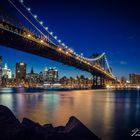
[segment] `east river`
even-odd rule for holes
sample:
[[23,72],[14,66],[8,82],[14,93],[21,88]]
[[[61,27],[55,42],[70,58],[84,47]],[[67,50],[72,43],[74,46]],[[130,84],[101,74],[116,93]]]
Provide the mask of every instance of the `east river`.
[[140,128],[140,91],[138,90],[79,90],[73,90],[69,91],[53,90],[31,89],[27,89],[19,88],[20,89],[0,88],[0,103],[7,106],[13,111],[17,118],[21,120],[26,117],[42,124],[51,123],[55,126],[61,125],[65,125],[68,120],[70,116],[75,116],[79,119],[91,130],[98,136],[104,140],[114,140],[120,139],[126,136],[132,136],[132,130],[136,128]]

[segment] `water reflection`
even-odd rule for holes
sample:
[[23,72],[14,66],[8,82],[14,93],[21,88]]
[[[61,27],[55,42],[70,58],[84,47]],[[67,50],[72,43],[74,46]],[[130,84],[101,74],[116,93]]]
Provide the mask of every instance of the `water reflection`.
[[103,139],[113,140],[127,135],[131,134],[131,130],[135,128],[140,128],[140,124],[139,120],[140,114],[140,96],[139,91],[107,91],[109,90],[103,91],[84,90],[76,91],[50,91],[34,90],[32,93],[32,90],[18,89],[0,89],[0,104],[6,105],[14,112],[17,117],[21,120],[25,117],[29,118],[42,124],[47,123],[53,123],[55,126],[60,125],[65,125],[69,117],[73,115],[79,118],[86,126],[92,130],[99,136]]

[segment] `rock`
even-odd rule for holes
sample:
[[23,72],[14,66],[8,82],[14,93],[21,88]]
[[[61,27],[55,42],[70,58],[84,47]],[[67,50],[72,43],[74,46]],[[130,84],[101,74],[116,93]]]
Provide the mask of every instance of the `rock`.
[[79,140],[81,139],[77,139],[71,135],[67,133],[54,133],[56,134],[50,135],[46,138],[48,139],[46,140]]
[[63,126],[57,126],[59,127],[55,127],[56,132],[59,133],[63,133],[65,131],[65,127]]
[[37,128],[39,127],[40,129],[42,127],[39,123],[35,123],[35,122],[27,118],[23,118],[22,123],[21,123],[24,127],[29,128],[34,128],[32,129]]
[[22,135],[26,134],[24,135],[26,135],[26,139],[30,139],[29,140],[31,139],[36,140],[40,140],[38,139],[44,140],[45,138],[45,136],[47,133],[43,127],[38,123],[32,121],[32,120],[25,118],[24,118],[21,124],[23,129],[22,130]]
[[17,134],[15,133],[18,133],[20,128],[20,123],[14,115],[10,110],[10,109],[5,106],[1,105],[0,106],[0,140],[6,139],[4,140],[12,139],[13,136]]
[[56,131],[52,124],[45,124],[44,126],[43,124],[43,128],[49,133],[55,133]]
[[29,119],[25,118],[23,119],[22,123],[20,123],[11,111],[6,107],[2,105],[0,105],[0,140],[73,140],[71,139],[76,140],[99,140],[99,138],[94,134],[83,124],[78,119],[74,117],[70,117],[70,118],[68,122],[65,127],[63,126],[53,127],[52,124],[47,124],[43,125],[43,126]]
[[77,139],[93,140],[99,140],[99,138],[85,126],[81,121],[76,118],[72,116],[72,118],[71,116],[68,122],[65,127],[65,132],[74,136],[76,136]]

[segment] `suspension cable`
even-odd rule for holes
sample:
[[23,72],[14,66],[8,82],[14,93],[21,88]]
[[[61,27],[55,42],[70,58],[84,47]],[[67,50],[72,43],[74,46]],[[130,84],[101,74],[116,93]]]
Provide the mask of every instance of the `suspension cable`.
[[106,55],[105,57],[105,62],[106,60],[107,67],[110,73],[113,77],[115,77],[112,72],[110,68],[110,66],[108,62]]
[[31,20],[29,20],[29,18],[22,13],[24,12],[20,12],[22,11],[18,8],[17,7],[11,0],[8,0],[13,7],[27,20],[38,32],[42,34],[45,38],[46,39],[50,41],[52,40],[49,40],[45,34],[37,27],[33,24]]
[[42,21],[40,21],[37,17],[37,15],[34,15],[32,11],[31,13],[31,9],[26,6],[23,1],[24,0],[20,0],[21,5],[22,5],[29,14],[34,18],[45,31],[55,40],[57,41],[57,43],[63,47],[67,48],[69,47],[64,44],[66,43],[62,43],[60,39],[59,41],[57,38],[58,37],[53,35],[53,32],[49,31],[48,29],[49,28],[44,26]]
[[96,61],[102,58],[105,54],[106,53],[102,53],[102,54],[98,56],[95,58],[87,58],[83,57],[87,60],[92,62],[95,61]]

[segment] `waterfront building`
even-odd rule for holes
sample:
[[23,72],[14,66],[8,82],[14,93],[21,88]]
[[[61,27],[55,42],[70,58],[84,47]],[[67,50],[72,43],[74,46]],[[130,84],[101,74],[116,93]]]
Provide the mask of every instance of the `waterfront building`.
[[2,83],[2,56],[0,56],[0,87]]
[[18,62],[20,63],[16,63],[16,80],[21,80],[19,81],[24,80],[26,79],[26,64],[23,62]]
[[48,80],[50,83],[54,83],[58,82],[58,71],[55,67],[53,68],[49,68],[48,73]]
[[7,65],[6,63],[3,69],[2,67],[2,77],[8,77],[6,78],[11,79],[12,77],[12,72],[10,68],[9,70]]
[[48,80],[48,68],[46,66],[43,72],[43,80],[46,81]]
[[68,78],[65,76],[61,78],[60,79],[60,83],[62,86],[68,88],[66,87],[73,88],[91,88],[91,87],[93,84],[93,79],[91,78],[87,78],[82,75],[80,76],[72,77]]
[[131,84],[140,84],[140,74],[131,73],[130,75],[129,73],[129,80]]
[[37,83],[39,82],[38,77],[39,79],[39,74],[38,73],[34,73],[34,71],[32,67],[30,74],[29,72],[26,76],[26,78],[28,82],[30,87],[36,87]]
[[4,68],[2,68],[2,86],[5,87],[10,87],[10,85],[12,78],[12,72],[9,68],[8,70],[8,67],[6,63],[4,66]]
[[127,79],[123,76],[121,78],[121,82],[122,84],[126,84]]
[[45,68],[43,75],[44,79],[44,83],[45,82],[53,84],[58,82],[58,70],[54,67],[52,68],[51,66],[48,70],[48,68]]
[[15,74],[12,73],[12,79],[15,79]]
[[42,84],[43,84],[44,81],[43,76],[43,72],[40,72],[38,76],[39,83]]

